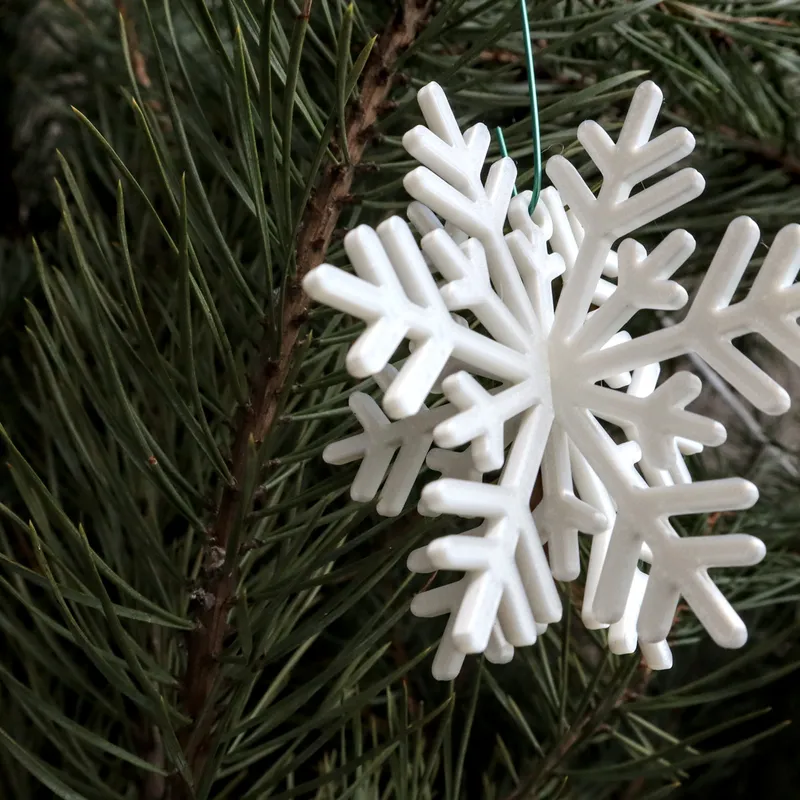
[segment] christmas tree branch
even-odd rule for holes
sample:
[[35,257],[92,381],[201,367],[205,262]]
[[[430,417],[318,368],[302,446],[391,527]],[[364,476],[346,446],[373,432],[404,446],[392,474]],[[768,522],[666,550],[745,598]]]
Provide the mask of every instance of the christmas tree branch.
[[609,714],[626,701],[643,693],[653,673],[647,667],[643,660],[639,660],[633,655],[621,661],[606,690],[604,699],[593,708],[590,708],[568,727],[543,758],[537,762],[528,775],[524,776],[516,788],[504,800],[534,800],[540,796],[543,787],[554,775],[575,746],[583,742],[595,732],[601,728]]
[[[286,291],[280,324],[280,350],[277,360],[264,359],[251,384],[250,403],[239,410],[231,457],[232,484],[225,487],[205,545],[204,561],[207,578],[198,596],[202,599],[195,629],[190,638],[183,690],[185,710],[196,721],[202,714],[204,731],[188,730],[184,743],[193,742],[186,754],[193,776],[202,774],[210,746],[209,735],[215,717],[206,708],[220,674],[219,660],[228,628],[227,619],[235,594],[238,553],[227,553],[236,526],[251,499],[243,492],[251,443],[264,441],[276,421],[281,395],[290,373],[309,303],[300,287],[302,279],[308,271],[322,262],[329,246],[344,203],[349,197],[356,170],[362,159],[372,128],[388,99],[395,76],[394,67],[398,57],[414,40],[429,19],[433,6],[432,0],[405,0],[377,43],[364,70],[359,95],[349,103],[345,127],[350,159],[345,163],[328,165],[304,214],[297,245],[296,270]],[[183,786],[184,795],[191,796],[191,787]]]

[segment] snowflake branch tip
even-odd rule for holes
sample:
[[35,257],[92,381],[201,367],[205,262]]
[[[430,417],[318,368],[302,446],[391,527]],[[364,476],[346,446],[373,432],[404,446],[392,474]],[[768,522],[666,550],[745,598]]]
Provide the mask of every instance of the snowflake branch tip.
[[630,151],[634,151],[646,144],[651,135],[663,101],[663,94],[659,87],[652,81],[647,80],[640,84],[635,91],[618,140],[618,146]]
[[[575,168],[563,156],[555,156],[548,161],[546,171],[564,200],[574,212],[583,227],[598,232],[612,241],[667,214],[699,196],[705,187],[705,182],[701,174],[692,168],[686,168],[623,200],[608,200],[602,194],[596,198]],[[615,186],[619,186],[624,182],[620,180]]]
[[[643,641],[652,642],[664,639],[671,628],[681,594],[705,629],[719,646],[731,649],[742,647],[747,639],[746,626],[708,574],[708,568],[734,566],[750,566],[760,562],[767,551],[762,542],[754,537],[740,534],[718,536],[678,539],[671,545],[671,551],[651,572],[639,619],[639,635]],[[668,566],[670,559],[680,559],[685,565],[685,573],[677,585]]]
[[648,668],[654,671],[660,671],[672,669],[673,663],[673,658],[671,650],[666,640],[661,642],[653,643],[640,642],[640,647],[643,658]]
[[450,612],[452,625],[448,624],[448,635],[457,650],[463,653],[483,652],[489,644],[495,620],[499,617],[505,639],[512,645],[520,646],[534,643],[537,635],[536,625],[514,559],[514,541],[489,527],[486,539],[477,537],[483,528],[463,534],[444,537],[411,554],[407,563],[412,570],[429,571],[440,569],[467,571],[466,576],[461,581],[424,592],[412,600],[412,612],[419,616],[436,616]]
[[[364,429],[362,433],[328,445],[323,452],[323,459],[330,464],[346,464],[362,458],[362,463],[351,486],[351,498],[357,502],[371,502],[383,484],[376,510],[383,516],[396,516],[403,510],[433,441],[433,428],[453,412],[450,407],[441,406],[433,410],[425,409],[414,417],[391,423],[372,397],[356,391],[349,399],[350,407]],[[378,378],[392,380],[393,371]]]
[[403,339],[411,339],[416,347],[386,391],[383,404],[390,418],[400,418],[416,414],[452,355],[471,361],[498,379],[515,380],[526,377],[530,368],[524,357],[506,346],[458,324],[451,316],[407,224],[398,218],[391,218],[379,226],[377,232],[362,225],[345,236],[345,246],[357,277],[329,265],[322,265],[310,272],[304,281],[304,289],[313,298],[367,321],[367,328],[351,347],[346,360],[348,371],[358,377],[366,377],[382,370]]
[[[417,100],[426,122],[431,131],[450,146],[457,146],[464,143],[464,138],[442,87],[437,82],[430,82],[419,90],[417,94]],[[480,159],[481,165],[486,153]]]
[[457,447],[472,441],[474,463],[477,469],[483,473],[498,469],[503,465],[505,444],[504,425],[512,418],[536,404],[541,398],[534,381],[530,380],[494,394],[488,392],[467,372],[459,372],[445,379],[443,386],[445,395],[460,412],[439,424],[434,431],[434,439],[439,447],[450,448]]
[[645,397],[637,397],[628,393],[615,392],[594,384],[585,390],[584,401],[594,414],[608,421],[619,425],[629,433],[630,438],[640,445],[643,459],[657,469],[675,469],[681,456],[677,441],[682,438],[708,446],[718,446],[726,440],[726,430],[721,423],[686,410],[686,406],[698,396],[702,387],[701,380],[691,373],[681,372],[675,374]]

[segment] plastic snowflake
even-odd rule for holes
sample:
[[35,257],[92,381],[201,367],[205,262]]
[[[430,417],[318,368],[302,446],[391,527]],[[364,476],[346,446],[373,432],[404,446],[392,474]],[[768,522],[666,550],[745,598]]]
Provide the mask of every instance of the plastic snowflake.
[[[356,501],[370,501],[379,493],[378,513],[400,513],[424,464],[443,476],[423,488],[418,512],[478,519],[472,530],[439,538],[411,554],[407,563],[413,572],[462,571],[464,578],[416,595],[411,610],[418,616],[450,615],[432,667],[435,678],[450,679],[459,673],[465,654],[483,652],[494,662],[508,662],[516,646],[529,645],[563,613],[555,580],[571,581],[580,575],[578,532],[593,535],[581,617],[589,628],[609,627],[609,647],[616,653],[632,652],[639,643],[651,668],[668,668],[673,661],[666,641],[681,595],[718,645],[734,648],[746,642],[746,627],[709,576],[709,568],[754,565],[765,556],[762,541],[745,534],[680,537],[669,520],[676,515],[750,508],[758,498],[755,485],[738,478],[692,482],[683,456],[725,441],[723,425],[685,409],[702,388],[696,375],[680,371],[658,385],[660,362],[693,351],[763,412],[778,414],[788,410],[788,394],[731,343],[734,338],[756,331],[795,362],[800,362],[800,284],[792,285],[800,264],[800,225],[780,231],[744,300],[730,303],[760,237],[756,224],[746,216],[731,222],[688,311],[679,323],[632,339],[623,328],[640,309],[680,310],[688,301],[686,290],[669,279],[691,255],[695,243],[687,231],[674,230],[649,253],[633,239],[614,242],[700,195],[705,185],[700,173],[687,167],[632,194],[632,189],[691,153],[695,139],[681,127],[650,139],[663,95],[650,81],[638,87],[616,144],[596,122],[583,122],[577,136],[604,178],[596,197],[567,159],[551,157],[546,171],[555,188],[544,189],[533,215],[528,214],[530,192],[511,197],[517,170],[509,157],[495,163],[481,180],[491,135],[481,123],[462,134],[441,88],[432,82],[417,96],[426,122],[405,134],[403,146],[421,165],[405,176],[404,185],[414,200],[407,213],[421,240],[400,217],[349,232],[344,243],[356,275],[326,264],[308,274],[303,285],[312,298],[366,321],[367,327],[348,352],[347,368],[356,378],[375,376],[384,393],[383,411],[369,395],[355,392],[349,402],[364,432],[327,447],[323,458],[334,465],[362,459],[351,493]],[[405,339],[412,353],[396,370],[388,362]],[[531,496],[539,474],[544,498],[531,513]],[[626,435],[621,445],[609,431],[609,422]],[[438,393],[446,398],[428,407],[425,400]],[[650,564],[649,575],[638,568],[640,559]],[[559,278],[561,290],[555,305],[553,288]]]

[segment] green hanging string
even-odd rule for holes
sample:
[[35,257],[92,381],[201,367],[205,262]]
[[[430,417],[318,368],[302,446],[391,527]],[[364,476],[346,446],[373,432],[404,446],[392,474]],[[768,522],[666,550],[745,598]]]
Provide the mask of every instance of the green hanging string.
[[[536,206],[541,191],[542,169],[542,159],[537,95],[531,37],[526,0],[520,0],[520,5],[523,33],[531,119],[534,165],[534,174],[532,196],[528,212],[532,213]],[[497,127],[496,133],[503,158],[509,156],[501,127]],[[516,187],[512,193],[517,194]]]
[[[505,141],[503,132],[501,127],[496,127],[496,135],[498,140],[501,153],[504,158],[508,156],[507,146]],[[512,186],[512,195],[516,196],[518,193],[516,186]]]

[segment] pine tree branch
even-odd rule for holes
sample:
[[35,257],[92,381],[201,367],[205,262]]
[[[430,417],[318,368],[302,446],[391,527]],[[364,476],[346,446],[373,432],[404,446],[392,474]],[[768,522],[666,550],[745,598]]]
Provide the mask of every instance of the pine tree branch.
[[503,800],[536,800],[540,795],[542,789],[574,747],[587,739],[603,727],[608,714],[630,700],[644,693],[653,674],[642,658],[636,665],[633,672],[628,671],[624,678],[594,710],[589,710],[568,728],[561,737],[547,753],[520,782],[517,787]]
[[534,772],[521,782],[519,786],[510,794],[506,796],[505,800],[534,800],[538,795],[538,791],[569,752],[582,738],[585,731],[591,732],[591,724],[594,719],[594,715],[589,713],[572,726],[566,734],[538,765]]
[[[280,353],[276,360],[264,359],[251,384],[250,403],[239,410],[230,464],[235,483],[225,487],[205,545],[204,562],[207,577],[200,594],[203,599],[197,617],[197,625],[190,637],[186,669],[182,684],[184,706],[188,715],[197,721],[202,714],[204,731],[184,731],[183,744],[194,743],[186,756],[193,776],[201,775],[208,757],[215,714],[206,708],[220,675],[219,661],[228,629],[227,618],[234,599],[238,554],[226,554],[234,529],[250,499],[242,492],[247,466],[250,441],[262,442],[269,434],[276,420],[283,389],[292,370],[293,359],[307,314],[309,301],[300,288],[303,277],[322,262],[332,239],[343,205],[349,197],[355,174],[371,136],[372,127],[386,104],[396,74],[394,68],[398,57],[414,40],[431,16],[434,0],[404,0],[376,45],[364,70],[359,96],[350,102],[346,119],[346,137],[350,154],[349,163],[327,165],[301,223],[296,258],[297,268],[286,291],[280,326],[281,336]],[[193,789],[181,781],[175,794],[188,798],[193,797]],[[269,352],[266,340],[261,352]]]

